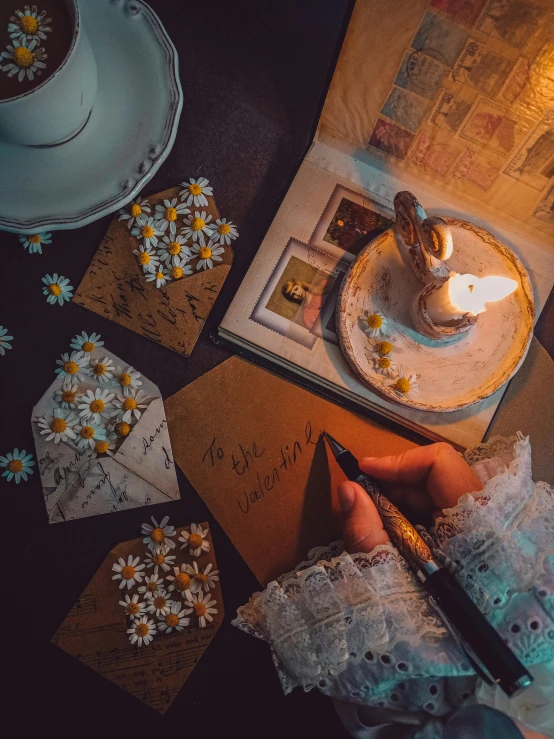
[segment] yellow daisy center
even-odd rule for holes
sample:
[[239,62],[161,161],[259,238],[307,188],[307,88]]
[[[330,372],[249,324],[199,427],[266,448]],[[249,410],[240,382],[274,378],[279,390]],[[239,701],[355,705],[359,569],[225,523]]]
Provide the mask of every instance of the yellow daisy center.
[[127,580],[130,579],[134,578],[136,572],[134,567],[130,565],[127,565],[123,567],[121,572],[123,579]]
[[24,15],[20,20],[20,26],[25,34],[32,35],[36,33],[39,26],[38,22],[35,17]]
[[148,635],[149,631],[149,627],[148,624],[144,623],[140,623],[136,625],[135,630],[135,634],[140,637],[144,637]]
[[49,290],[51,294],[55,296],[59,296],[62,291],[61,287],[58,284],[54,283],[49,285]]
[[108,451],[109,447],[109,445],[107,441],[98,441],[95,445],[95,450],[97,454],[104,454]]
[[105,407],[104,401],[100,399],[95,399],[90,403],[89,407],[91,412],[94,413],[99,413],[103,411]]
[[391,364],[391,360],[387,357],[380,357],[378,360],[378,364],[380,368],[385,369],[386,369],[390,368]]
[[183,275],[183,270],[180,266],[176,266],[171,269],[171,277],[175,280],[179,279],[184,276]]
[[370,329],[376,329],[381,328],[383,321],[381,317],[377,314],[372,314],[367,317],[367,323]]
[[94,365],[93,372],[95,376],[103,376],[106,372],[106,366],[102,363],[99,362]]
[[195,578],[198,582],[205,583],[207,582],[208,578],[205,574],[201,573],[199,573],[195,575]]
[[13,473],[17,473],[21,472],[23,468],[23,464],[21,460],[15,459],[9,462],[8,466],[8,470]]
[[181,572],[175,576],[174,586],[176,590],[181,592],[187,590],[190,586],[191,581],[190,577],[187,573]]
[[198,602],[194,604],[194,609],[196,616],[200,617],[205,615],[206,613],[206,607],[203,603],[199,602]]
[[203,259],[207,259],[211,258],[212,254],[212,250],[210,247],[204,246],[200,248],[199,252],[199,256]]
[[229,233],[231,229],[229,225],[225,223],[223,223],[218,226],[218,233],[221,235],[225,235]]
[[82,344],[82,350],[87,353],[92,353],[90,352],[94,351],[95,347],[94,343],[90,342],[91,341],[87,341]]
[[134,204],[131,207],[131,215],[134,219],[138,217],[142,214],[142,210],[141,206],[136,203],[132,203]]
[[139,605],[135,602],[130,602],[126,607],[126,613],[130,615],[136,615],[139,611],[140,610]]
[[83,426],[80,432],[80,436],[84,439],[90,439],[94,437],[94,428],[90,426]]
[[130,432],[130,425],[125,422],[121,422],[115,425],[115,433],[119,436],[123,437],[128,435]]
[[170,242],[167,248],[168,253],[172,256],[174,256],[180,254],[181,250],[181,246],[178,242],[174,241]]
[[126,398],[122,405],[123,410],[127,411],[128,410],[135,410],[137,407],[137,403],[135,399],[131,398]]
[[164,564],[165,560],[165,558],[164,554],[160,553],[156,553],[152,558],[152,560],[156,565],[160,565]]
[[204,219],[197,217],[192,220],[191,226],[193,231],[200,231],[204,228],[206,224]]
[[146,587],[146,591],[149,592],[154,592],[158,589],[158,585],[157,580],[151,580],[153,581],[149,581]]
[[150,254],[147,252],[140,252],[138,256],[138,263],[142,266],[144,266],[150,263],[151,259]]
[[166,605],[166,598],[162,596],[157,596],[159,597],[154,598],[153,603],[156,609],[161,609],[165,607]]
[[41,239],[40,234],[33,234],[28,237],[29,242],[33,244],[41,243]]
[[150,225],[146,225],[142,227],[141,231],[141,235],[145,238],[152,238],[154,235],[154,230]]
[[165,216],[166,220],[171,221],[175,221],[177,218],[177,210],[172,207],[168,207],[165,212]]
[[190,548],[195,549],[199,549],[202,545],[203,539],[201,535],[196,533],[192,533],[189,537],[189,544]]
[[76,399],[76,395],[73,391],[69,390],[67,390],[62,392],[62,401],[68,403],[74,403],[75,399]]
[[399,378],[394,385],[395,389],[401,393],[405,394],[409,392],[411,387],[409,380],[406,378]]
[[388,354],[392,351],[393,347],[391,343],[386,341],[380,341],[376,346],[376,348],[379,353],[383,355],[387,355]]
[[64,363],[63,367],[64,371],[66,374],[73,375],[77,373],[79,368],[77,363],[76,363],[72,361],[68,361]]
[[202,192],[202,187],[197,184],[190,184],[189,187],[189,191],[192,195],[197,196],[201,194]]
[[131,376],[127,373],[123,373],[119,376],[118,380],[120,385],[124,387],[130,386],[131,382]]
[[67,429],[67,424],[65,420],[56,416],[52,421],[50,427],[51,431],[55,433],[62,433]]
[[164,541],[165,539],[165,534],[162,528],[158,527],[155,527],[151,533],[151,537],[152,541],[156,543],[160,543]]
[[13,54],[13,58],[15,63],[19,68],[26,69],[32,66],[34,60],[34,56],[32,52],[26,47],[21,46],[14,49]]
[[165,621],[165,622],[168,627],[173,627],[177,626],[179,622],[179,617],[175,614],[171,613],[166,616]]
[[161,280],[164,279],[165,276],[163,272],[159,271],[156,274],[156,278],[157,280]]

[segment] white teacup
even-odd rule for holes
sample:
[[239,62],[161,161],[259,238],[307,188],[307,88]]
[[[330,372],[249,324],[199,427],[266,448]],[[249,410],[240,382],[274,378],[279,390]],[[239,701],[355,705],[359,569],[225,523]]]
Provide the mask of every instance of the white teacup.
[[30,145],[50,145],[62,143],[74,137],[85,124],[89,117],[97,90],[97,70],[96,63],[89,40],[81,24],[81,16],[77,0],[65,0],[73,28],[73,38],[67,55],[57,70],[41,84],[25,93],[0,101],[0,138],[14,143]]

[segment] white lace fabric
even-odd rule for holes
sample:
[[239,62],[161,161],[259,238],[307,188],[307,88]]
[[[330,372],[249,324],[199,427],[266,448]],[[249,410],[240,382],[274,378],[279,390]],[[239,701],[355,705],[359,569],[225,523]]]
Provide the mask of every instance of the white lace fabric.
[[[334,698],[382,707],[425,712],[440,717],[469,696],[477,680],[471,666],[429,604],[425,593],[393,545],[381,545],[369,554],[347,554],[339,541],[310,553],[308,560],[252,597],[239,611],[234,625],[269,642],[285,693],[300,685],[306,690],[317,687]],[[554,488],[544,483],[532,483],[530,440],[519,435],[508,440],[497,438],[468,452],[466,457],[484,483],[483,491],[462,496],[455,507],[444,510],[430,534],[437,548],[451,562],[461,583],[526,666],[545,664],[554,658]]]

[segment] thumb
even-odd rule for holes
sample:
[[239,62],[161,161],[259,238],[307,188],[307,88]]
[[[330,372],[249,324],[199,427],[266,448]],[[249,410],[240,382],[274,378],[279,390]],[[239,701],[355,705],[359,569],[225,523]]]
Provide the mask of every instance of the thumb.
[[342,511],[343,521],[343,534],[346,550],[350,553],[364,552],[369,553],[379,544],[384,544],[390,541],[388,535],[384,530],[381,519],[372,501],[360,485],[349,481],[343,481],[338,488],[338,496]]

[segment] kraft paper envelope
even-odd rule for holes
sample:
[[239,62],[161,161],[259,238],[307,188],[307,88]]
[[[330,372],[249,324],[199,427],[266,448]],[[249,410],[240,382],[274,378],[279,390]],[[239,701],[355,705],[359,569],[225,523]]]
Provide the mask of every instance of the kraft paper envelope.
[[[216,601],[217,612],[205,628],[200,628],[193,614],[191,623],[181,631],[163,634],[159,631],[148,646],[137,647],[129,642],[127,617],[119,603],[127,593],[131,596],[139,591],[137,586],[120,590],[118,580],[112,580],[112,566],[121,556],[126,561],[130,554],[144,561],[146,547],[141,538],[121,543],[112,549],[54,636],[52,642],[120,687],[161,713],[165,713],[219,629],[224,617],[223,601],[219,581],[210,592],[210,598]],[[210,533],[206,538],[211,544],[210,552],[203,552],[196,560],[199,569],[202,573],[208,564],[212,564],[212,571],[218,569]],[[182,551],[177,543],[175,564],[192,563],[193,559],[186,550]],[[174,574],[159,570],[159,577]],[[183,529],[191,530],[189,526],[177,530],[175,540]],[[159,621],[154,614],[147,614],[150,620]],[[153,569],[145,569],[147,575],[153,575]],[[203,523],[201,528],[206,529],[208,524]]]
[[237,357],[232,357],[165,401],[175,460],[207,505],[262,585],[295,567],[314,546],[330,544],[340,533],[335,492],[338,481],[344,478],[334,459],[329,459],[321,434],[325,429],[359,456],[397,454],[414,447],[413,443],[374,422],[364,419]]
[[[164,287],[157,289],[154,282],[147,282],[142,269],[138,264],[133,250],[139,250],[139,243],[126,226],[127,221],[120,221],[116,214],[73,298],[74,302],[184,356],[190,355],[227,276],[233,260],[233,253],[230,246],[225,244],[221,262],[215,262],[213,269],[197,271],[198,258],[190,262],[194,274],[169,283]],[[153,216],[156,204],[162,204],[164,199],[178,198],[182,187],[175,187],[147,198]],[[190,205],[190,211],[205,211],[215,221],[219,214],[213,197],[207,196],[209,206],[197,208]],[[177,223],[177,234],[182,226],[183,218],[179,217]]]
[[[33,409],[32,426],[37,458],[49,523],[53,523],[175,500],[180,496],[163,403],[158,387],[142,374],[140,388],[148,398],[148,406],[127,437],[117,443],[112,456],[106,455],[95,457],[92,449],[78,450],[76,441],[46,441],[47,435],[41,435],[37,420],[59,406],[55,399],[55,391],[62,389],[63,379],[56,378]],[[76,380],[77,392],[86,394],[87,390],[105,389],[112,393],[121,393],[121,388],[115,384],[97,382],[90,376],[81,381]],[[110,358],[116,367],[125,368],[129,365],[102,346],[91,354],[92,359]],[[112,422],[107,418],[102,420],[104,426]],[[74,414],[79,415],[79,408],[73,408]]]

